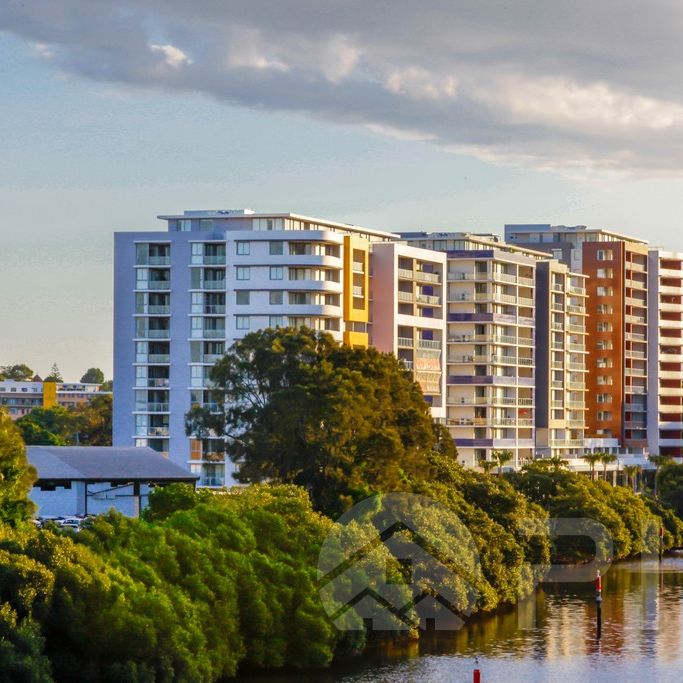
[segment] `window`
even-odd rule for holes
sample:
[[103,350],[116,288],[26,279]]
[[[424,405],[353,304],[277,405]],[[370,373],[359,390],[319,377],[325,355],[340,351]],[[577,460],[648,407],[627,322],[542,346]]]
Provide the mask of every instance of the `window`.
[[312,303],[311,293],[307,292],[289,292],[289,303],[293,305],[307,305]]
[[248,305],[250,302],[250,291],[236,291],[236,305]]
[[597,401],[599,404],[610,403],[612,402],[612,394],[600,393],[598,394],[597,395]]
[[563,254],[563,253],[562,249],[552,249],[551,251],[553,259],[562,260]]
[[270,316],[269,321],[269,327],[271,328],[284,327],[284,320],[283,316]]
[[610,411],[598,411],[597,413],[597,417],[598,421],[609,421],[612,419],[612,415]]
[[599,340],[597,343],[597,349],[602,350],[612,350],[613,348],[613,342],[610,340]]
[[236,329],[241,330],[246,330],[250,329],[250,316],[236,316]]
[[605,279],[609,279],[613,277],[613,269],[609,268],[598,268],[597,270],[596,277],[598,278]]
[[271,305],[279,305],[283,304],[283,293],[280,289],[275,291],[271,291],[269,299]]
[[250,255],[250,241],[236,241],[236,251],[237,255]]
[[210,232],[213,230],[213,219],[199,219],[199,231]]
[[258,231],[284,230],[283,220],[282,218],[254,218],[253,221],[253,230]]
[[598,376],[597,379],[597,384],[605,386],[612,385],[613,381],[612,377],[608,376]]
[[611,322],[598,322],[597,325],[597,331],[600,332],[612,332],[613,327]]
[[613,306],[608,304],[598,304],[597,307],[597,313],[600,314],[605,314],[609,315],[613,314]]
[[247,266],[240,266],[242,267],[237,267],[236,272],[236,280],[250,280],[250,268]]
[[604,287],[600,286],[598,287],[597,288],[597,295],[603,297],[607,297],[607,296],[611,297],[613,294],[613,289],[610,287]]
[[277,241],[271,241],[269,244],[269,255],[283,255],[283,242]]
[[612,250],[597,250],[597,261],[610,261],[614,258]]
[[283,267],[279,266],[271,266],[269,271],[271,280],[283,280]]

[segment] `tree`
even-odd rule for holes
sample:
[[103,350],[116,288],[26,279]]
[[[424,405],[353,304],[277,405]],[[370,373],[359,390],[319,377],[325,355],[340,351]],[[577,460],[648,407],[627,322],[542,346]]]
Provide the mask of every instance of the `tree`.
[[639,469],[639,465],[625,465],[623,469],[626,481],[626,486],[631,488],[634,493],[636,492],[636,480]]
[[57,363],[53,363],[51,367],[50,372],[44,381],[49,382],[63,382],[63,379]]
[[58,405],[48,408],[35,408],[28,414],[23,416],[16,421],[16,425],[20,429],[24,442],[28,445],[43,445],[62,446],[69,445],[75,441],[74,436],[78,430],[73,411]]
[[298,484],[307,488],[317,509],[335,514],[375,491],[399,489],[408,476],[429,476],[427,455],[434,451],[455,453],[451,440],[434,424],[419,386],[393,354],[338,345],[329,334],[306,329],[277,328],[255,332],[236,342],[211,371],[215,402],[223,410],[219,415],[197,406],[186,417],[186,433],[201,437],[212,433],[225,437],[228,456],[240,465],[238,476],[242,482],[269,481]]
[[601,453],[586,453],[581,458],[589,464],[590,470],[591,480],[595,480],[595,468],[596,464],[600,461],[603,454]]
[[599,460],[603,466],[603,477],[606,482],[607,478],[607,469],[608,465],[617,461],[617,456],[614,454],[605,453],[601,453]]
[[670,462],[661,466],[657,475],[657,487],[661,501],[675,510],[679,517],[683,517],[683,464]]
[[658,495],[657,480],[657,476],[660,469],[662,465],[673,462],[672,457],[667,455],[660,455],[652,454],[648,456],[648,460],[655,465],[654,488],[654,493],[655,499]]
[[487,460],[485,454],[480,456],[478,460],[478,465],[486,474],[490,474],[494,467],[496,467],[496,463],[492,460]]
[[112,446],[112,426],[113,402],[111,394],[95,394],[90,400],[72,409],[72,415],[73,421],[72,428],[75,432],[75,440],[79,445],[100,446]]
[[80,382],[85,383],[103,384],[105,380],[104,374],[101,369],[97,368],[89,368],[83,376],[81,377]]
[[569,461],[558,456],[553,456],[547,459],[548,464],[550,470],[556,472],[568,468]]
[[498,471],[498,475],[501,476],[503,466],[513,459],[513,455],[512,451],[506,450],[494,450],[492,453],[492,460],[496,464]]
[[18,364],[14,365],[2,366],[0,369],[0,380],[30,381],[34,375],[33,370],[24,364]]
[[28,499],[28,494],[37,476],[36,470],[27,461],[23,442],[20,431],[6,413],[0,408],[0,522],[15,526],[30,518],[34,510],[34,504]]

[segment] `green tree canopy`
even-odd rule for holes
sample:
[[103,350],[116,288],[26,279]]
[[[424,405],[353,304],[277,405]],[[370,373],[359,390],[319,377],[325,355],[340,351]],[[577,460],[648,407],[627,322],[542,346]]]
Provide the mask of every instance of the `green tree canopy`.
[[81,378],[79,382],[88,383],[103,384],[105,380],[104,374],[102,370],[98,368],[89,368]]
[[47,377],[45,377],[44,381],[57,382],[63,382],[63,378],[59,369],[58,364],[54,362]]
[[210,433],[226,435],[228,456],[240,464],[239,477],[242,482],[270,481],[303,485],[310,493],[316,508],[333,514],[373,492],[399,489],[409,477],[428,476],[428,455],[435,450],[455,455],[452,439],[433,421],[419,386],[394,356],[371,349],[358,349],[338,345],[330,335],[306,329],[283,329],[258,331],[235,343],[213,369],[210,377],[215,385],[215,402],[224,409],[219,416],[197,406],[187,415],[187,433],[202,437]]
[[24,445],[19,428],[14,424],[5,411],[0,409],[0,523],[15,525],[30,518],[35,507],[28,497],[28,493],[33,483],[36,479],[36,470],[27,462]]
[[28,445],[46,445],[63,446],[73,444],[73,436],[77,430],[73,412],[61,406],[56,405],[50,408],[35,408],[28,414],[23,416],[16,421],[16,425],[20,429],[23,440]]
[[33,370],[25,364],[21,364],[9,365],[0,367],[0,379],[19,381],[30,381],[34,375]]

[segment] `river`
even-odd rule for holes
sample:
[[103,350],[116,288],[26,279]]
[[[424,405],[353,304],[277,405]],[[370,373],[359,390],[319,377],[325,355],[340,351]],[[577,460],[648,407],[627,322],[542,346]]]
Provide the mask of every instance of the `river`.
[[532,597],[508,612],[475,619],[455,633],[427,634],[417,643],[373,647],[361,657],[352,658],[324,672],[301,674],[242,677],[238,680],[253,683],[332,683],[428,682],[469,683],[478,656],[482,683],[576,683],[580,682],[619,683],[683,683],[683,556],[664,558],[661,564],[656,561],[617,563],[608,568],[603,577],[603,615],[602,638],[596,639],[596,609],[592,584],[571,583],[543,584]]

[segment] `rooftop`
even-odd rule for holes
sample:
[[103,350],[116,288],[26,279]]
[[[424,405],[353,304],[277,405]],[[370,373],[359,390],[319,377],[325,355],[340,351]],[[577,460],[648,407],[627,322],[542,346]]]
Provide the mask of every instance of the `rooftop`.
[[39,480],[59,480],[101,482],[124,481],[167,482],[194,482],[198,477],[172,462],[151,448],[127,447],[88,447],[27,446],[28,462],[37,469]]
[[545,224],[504,224],[506,237],[515,233],[557,233],[555,234],[581,233],[602,234],[629,242],[647,245],[648,241],[600,228],[589,228],[583,225],[570,226]]

